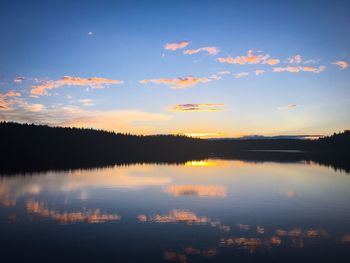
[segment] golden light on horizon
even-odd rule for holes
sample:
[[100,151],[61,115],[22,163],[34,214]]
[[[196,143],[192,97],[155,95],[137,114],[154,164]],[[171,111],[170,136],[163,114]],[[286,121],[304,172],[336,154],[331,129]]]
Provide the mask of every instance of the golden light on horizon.
[[207,161],[189,161],[185,163],[185,166],[218,166],[218,163],[217,162]]

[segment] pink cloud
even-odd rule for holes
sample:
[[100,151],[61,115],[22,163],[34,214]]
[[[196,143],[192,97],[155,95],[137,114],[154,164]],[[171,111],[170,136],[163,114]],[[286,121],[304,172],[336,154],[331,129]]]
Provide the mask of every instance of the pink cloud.
[[265,70],[255,70],[255,75],[257,76],[261,75],[265,73]]
[[139,83],[142,84],[147,84],[151,83],[160,84],[170,85],[174,87],[175,88],[184,88],[197,85],[197,84],[210,82],[214,78],[199,77],[188,76],[184,77],[171,79],[164,78],[156,79],[148,79],[140,80]]
[[217,112],[223,110],[220,108],[224,106],[224,104],[217,104],[209,103],[205,104],[192,103],[188,104],[177,104],[171,108],[172,111],[181,112]]
[[167,43],[164,47],[164,49],[174,51],[178,49],[182,49],[189,45],[189,41],[180,41],[182,42],[172,43]]
[[21,96],[21,93],[16,91],[15,91],[12,90],[5,93],[0,93],[0,110],[4,111],[8,111],[12,109],[11,106],[14,102],[14,101],[8,98],[17,97]]
[[199,52],[204,51],[208,52],[209,55],[215,55],[219,53],[219,49],[216,47],[201,47],[203,48],[193,49],[189,49],[184,51],[184,54],[191,55]]
[[302,62],[302,58],[301,55],[294,55],[296,56],[289,57],[287,60],[289,64],[300,64]]
[[225,58],[221,57],[217,59],[220,63],[239,64],[241,65],[246,64],[265,64],[274,65],[279,63],[280,61],[279,59],[271,58],[270,55],[266,54],[261,54],[255,55],[253,50],[248,50],[246,56],[241,56],[233,57],[229,56]]
[[48,81],[40,85],[34,86],[31,90],[31,94],[34,95],[48,95],[47,90],[49,90],[57,88],[64,86],[88,86],[92,88],[104,88],[109,85],[114,84],[119,84],[123,83],[123,81],[103,78],[98,77],[86,78],[64,76],[64,77],[58,80],[52,81]]
[[349,67],[349,63],[345,61],[337,61],[332,63],[332,64],[336,65],[342,70],[343,70]]
[[317,67],[300,67],[288,66],[286,67],[277,67],[273,68],[273,72],[286,72],[297,73],[302,71],[307,72],[319,73],[324,71],[327,68],[323,66]]

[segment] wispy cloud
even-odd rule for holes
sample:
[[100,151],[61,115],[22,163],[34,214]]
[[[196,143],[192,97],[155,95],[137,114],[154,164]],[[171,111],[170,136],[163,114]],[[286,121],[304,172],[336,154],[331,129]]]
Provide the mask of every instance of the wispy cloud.
[[0,111],[0,121],[10,121],[52,125],[56,126],[90,128],[101,129],[120,132],[130,132],[131,130],[139,134],[148,134],[156,131],[158,123],[167,122],[173,117],[162,113],[154,113],[137,110],[109,110],[105,111],[97,110],[90,110],[84,109],[78,106],[73,106],[55,105],[48,107],[41,106],[38,104],[32,104],[22,101],[16,101],[12,108],[5,112]]
[[288,105],[280,107],[278,107],[278,110],[283,110],[281,111],[286,110],[291,110],[296,108],[298,106],[295,104],[288,104]]
[[19,107],[23,110],[24,110],[28,112],[40,112],[44,110],[45,110],[45,106],[42,104],[34,103],[34,104],[26,102],[26,101],[22,99],[18,99],[13,102],[15,103],[17,107]]
[[289,64],[300,64],[302,62],[302,58],[301,55],[298,54],[294,56],[288,58],[287,61]]
[[164,49],[174,51],[178,49],[182,49],[189,45],[189,41],[181,41],[179,42],[167,43],[164,47]]
[[234,74],[235,79],[236,78],[239,78],[244,77],[249,75],[249,73],[247,72],[242,72],[240,73]]
[[190,104],[177,104],[171,108],[172,111],[181,112],[216,112],[221,111],[224,104],[202,104],[192,103]]
[[218,58],[217,60],[221,63],[238,64],[242,65],[247,64],[265,64],[274,65],[279,64],[280,60],[275,58],[271,58],[270,55],[266,54],[259,54],[255,55],[253,50],[248,50],[246,56],[241,56],[233,57],[229,56],[225,58],[223,57]]
[[196,49],[189,49],[184,51],[184,54],[190,55],[198,53],[204,51],[208,53],[210,55],[215,55],[219,53],[221,51],[216,47],[212,46],[210,47],[204,47]]
[[256,70],[254,71],[256,76],[257,76],[261,75],[265,73],[265,70],[258,69],[260,70]]
[[166,78],[154,79],[145,79],[138,82],[141,84],[147,84],[151,83],[158,84],[163,84],[172,86],[174,88],[184,88],[197,85],[197,84],[201,83],[205,83],[209,82],[214,79],[203,77],[199,77],[187,76],[185,77],[176,78],[170,79]]
[[342,70],[343,70],[349,67],[349,63],[345,61],[337,61],[332,63],[332,64],[336,65]]
[[325,71],[326,67],[325,66],[313,67],[303,67],[297,66],[299,67],[292,66],[289,66],[285,67],[277,67],[273,68],[273,72],[287,72],[296,73],[304,71],[304,72],[308,72],[319,73]]
[[14,79],[14,83],[18,84],[22,83],[22,81],[26,79],[25,77],[19,76]]
[[21,93],[16,91],[15,91],[12,90],[5,93],[0,93],[0,110],[3,111],[8,111],[12,109],[12,107],[11,107],[14,103],[14,101],[10,98],[17,97],[21,96]]
[[93,100],[91,99],[82,99],[78,101],[84,106],[92,106],[93,104]]
[[35,86],[31,89],[31,94],[34,95],[48,95],[47,89],[48,90],[49,90],[62,87],[63,86],[87,86],[93,88],[104,88],[109,85],[116,84],[122,84],[123,82],[124,81],[102,78],[98,77],[86,78],[74,77],[68,76],[64,76],[64,77],[58,80],[53,80],[47,81],[42,84]]
[[224,71],[220,71],[216,73],[219,75],[224,75],[231,74],[231,72],[226,70]]
[[220,75],[214,74],[209,77],[209,78],[213,80],[220,80],[222,77]]

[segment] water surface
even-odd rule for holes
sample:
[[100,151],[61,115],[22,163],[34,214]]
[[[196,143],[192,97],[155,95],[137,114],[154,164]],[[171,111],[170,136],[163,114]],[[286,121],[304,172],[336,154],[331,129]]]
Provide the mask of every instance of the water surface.
[[183,165],[138,164],[87,170],[22,174],[0,178],[0,234],[1,255],[9,262],[253,262],[350,262],[350,176],[346,173],[312,163],[247,162],[236,160],[209,159],[189,162]]

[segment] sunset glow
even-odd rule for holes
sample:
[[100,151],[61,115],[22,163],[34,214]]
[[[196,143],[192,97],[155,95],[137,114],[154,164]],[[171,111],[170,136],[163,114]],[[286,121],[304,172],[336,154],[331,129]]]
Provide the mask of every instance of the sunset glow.
[[[326,135],[349,128],[350,117],[349,88],[350,34],[344,25],[349,25],[348,4],[316,3],[290,3],[286,5],[296,17],[286,19],[284,3],[238,3],[230,1],[206,2],[199,5],[192,2],[186,4],[161,2],[132,4],[125,1],[107,1],[106,4],[71,2],[64,4],[57,1],[47,6],[36,2],[19,4],[9,1],[1,4],[0,13],[1,26],[0,63],[0,121],[10,121],[70,127],[82,127],[137,134],[185,134],[192,137],[210,138],[233,137],[240,135],[322,134]],[[292,110],[280,110],[284,105],[298,105]],[[50,17],[38,15],[34,10]],[[311,19],[310,12],[315,13]]]

